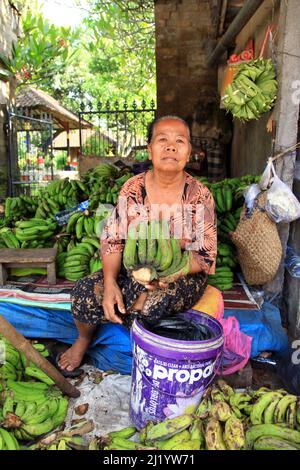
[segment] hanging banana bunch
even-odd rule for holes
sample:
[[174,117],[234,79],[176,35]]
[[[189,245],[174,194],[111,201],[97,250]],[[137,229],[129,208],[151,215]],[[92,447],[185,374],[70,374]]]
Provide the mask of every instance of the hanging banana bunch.
[[264,59],[260,58],[240,65],[232,83],[226,87],[224,96],[222,98],[226,110],[231,112],[234,117],[243,121],[248,121],[253,119],[257,119],[264,113],[269,111],[273,106],[277,92],[277,85],[275,69],[271,59]]

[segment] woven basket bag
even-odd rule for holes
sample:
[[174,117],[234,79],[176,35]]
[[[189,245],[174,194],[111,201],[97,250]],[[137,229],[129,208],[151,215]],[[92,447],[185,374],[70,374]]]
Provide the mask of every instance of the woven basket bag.
[[252,214],[247,216],[244,208],[238,225],[235,231],[231,234],[231,238],[237,249],[239,263],[246,281],[250,285],[263,285],[273,280],[278,270],[282,256],[282,247],[276,225],[268,216],[264,209],[266,197],[265,193],[260,193],[256,199]]

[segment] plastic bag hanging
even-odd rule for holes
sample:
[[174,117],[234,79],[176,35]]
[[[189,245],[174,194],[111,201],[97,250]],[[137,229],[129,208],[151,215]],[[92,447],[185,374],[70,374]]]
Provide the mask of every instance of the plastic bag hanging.
[[267,166],[261,176],[259,183],[261,190],[265,190],[269,187],[272,177],[273,173],[272,166],[273,168],[272,160],[271,156],[268,160]]
[[278,177],[272,163],[272,170],[274,175],[271,187],[267,191],[266,205],[265,208],[269,216],[274,222],[278,223],[280,222],[289,223],[299,218],[300,216],[300,203],[287,184],[286,184]]

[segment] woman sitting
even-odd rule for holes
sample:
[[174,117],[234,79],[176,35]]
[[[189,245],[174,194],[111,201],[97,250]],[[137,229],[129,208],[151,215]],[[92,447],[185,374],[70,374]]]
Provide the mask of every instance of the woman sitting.
[[[184,170],[190,156],[191,150],[189,127],[185,121],[175,116],[164,116],[153,121],[149,127],[148,138],[148,152],[153,168],[128,180],[121,189],[117,204],[104,229],[101,238],[101,254],[103,269],[76,282],[72,294],[72,312],[79,335],[75,343],[64,353],[60,356],[59,367],[68,371],[72,371],[79,366],[97,328],[104,322],[120,323],[129,329],[134,319],[142,316],[153,324],[163,317],[187,310],[197,302],[204,292],[207,282],[207,274],[215,272],[216,246],[216,222],[214,201],[208,189]],[[122,265],[122,255],[125,243],[124,228],[142,218],[149,221],[156,217],[167,221],[171,235],[175,236],[175,228],[181,227],[180,245],[182,249],[190,251],[188,273],[184,276],[173,276],[170,283],[155,281],[145,285],[135,281]]]

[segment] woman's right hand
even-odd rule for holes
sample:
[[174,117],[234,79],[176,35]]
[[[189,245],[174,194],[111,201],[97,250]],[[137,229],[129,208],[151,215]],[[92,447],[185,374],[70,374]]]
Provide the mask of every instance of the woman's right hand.
[[115,304],[117,304],[118,309],[121,313],[125,314],[126,312],[123,300],[123,296],[121,290],[118,285],[116,281],[110,281],[105,283],[104,284],[104,289],[103,300],[102,304],[105,318],[110,322],[122,324],[122,320],[115,312]]

